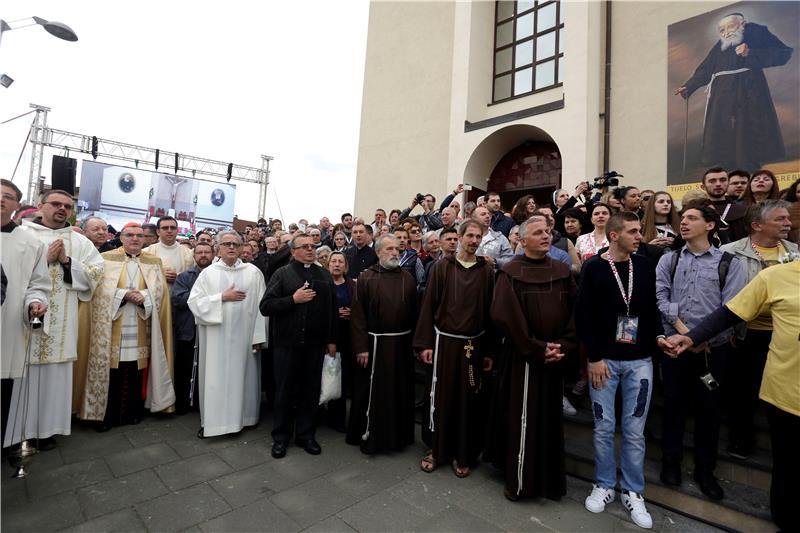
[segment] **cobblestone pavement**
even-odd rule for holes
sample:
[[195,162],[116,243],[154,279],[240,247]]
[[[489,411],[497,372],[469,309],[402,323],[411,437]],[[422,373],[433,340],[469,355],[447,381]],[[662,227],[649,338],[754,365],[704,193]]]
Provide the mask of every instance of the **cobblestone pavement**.
[[[425,450],[419,442],[401,453],[369,457],[345,443],[342,435],[324,427],[317,436],[324,453],[315,457],[292,445],[286,457],[277,461],[269,456],[270,415],[264,416],[261,425],[237,435],[200,440],[196,436],[200,416],[191,414],[180,417],[151,416],[136,426],[119,427],[103,434],[76,423],[71,437],[58,437],[58,447],[34,456],[26,479],[11,479],[13,470],[5,459],[2,468],[2,530],[7,532],[68,530],[73,531],[579,531],[641,531],[631,521],[617,499],[603,514],[593,515],[582,507],[591,484],[568,477],[568,495],[559,502],[543,500],[512,503],[504,499],[501,476],[489,465],[481,465],[467,479],[457,479],[448,466],[426,475],[417,465]],[[650,504],[655,531],[710,531],[714,528]]]

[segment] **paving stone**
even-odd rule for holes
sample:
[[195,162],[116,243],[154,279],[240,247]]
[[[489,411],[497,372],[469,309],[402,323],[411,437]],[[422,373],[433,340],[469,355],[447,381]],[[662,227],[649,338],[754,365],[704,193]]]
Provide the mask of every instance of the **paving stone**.
[[355,531],[366,532],[401,531],[411,531],[428,528],[419,526],[431,519],[433,515],[420,511],[407,502],[386,492],[381,492],[341,511],[336,515]]
[[464,496],[468,479],[457,479],[449,469],[440,468],[431,473],[427,473],[420,471],[402,482],[390,488],[388,492],[394,496],[403,500],[409,504],[418,512],[430,515],[437,514],[453,507],[455,498]]
[[76,494],[72,492],[67,492],[50,497],[34,500],[27,504],[18,506],[6,506],[4,501],[0,521],[0,528],[4,531],[17,533],[30,531],[38,533],[63,529],[75,525],[84,521]]
[[137,504],[135,508],[146,528],[151,531],[175,531],[188,528],[199,523],[204,522],[231,510],[230,506],[208,484],[201,484],[196,486],[151,500]]
[[366,461],[362,464],[349,465],[326,474],[325,478],[341,490],[346,490],[360,499],[368,497],[401,482],[412,474],[408,470],[404,471],[400,469],[385,468],[381,461]]
[[217,450],[213,452],[227,463],[232,466],[234,470],[240,470],[264,463],[272,460],[270,453],[270,448],[271,444],[267,444],[265,440],[261,439],[257,439],[240,443],[232,446]]
[[170,441],[170,445],[179,456],[183,458],[187,458],[204,454],[229,447],[243,442],[238,435],[234,436],[230,435],[201,439],[196,437],[198,426],[195,430],[193,436],[182,440]]
[[151,469],[135,473],[92,485],[78,491],[78,496],[83,510],[87,517],[91,518],[99,516],[169,493],[169,491]]
[[[452,508],[441,512],[430,519],[423,522],[419,527],[427,531],[446,532],[483,532],[502,531],[499,527],[470,512],[457,508]],[[480,508],[475,510],[480,513]]]
[[174,421],[170,421],[159,424],[152,424],[140,429],[126,431],[125,435],[134,447],[139,447],[161,442],[182,440],[196,436],[196,430],[193,432],[184,426]]
[[275,471],[270,463],[266,463],[226,475],[210,482],[211,486],[233,507],[236,508],[295,486],[296,482]]
[[29,474],[25,481],[29,497],[33,501],[55,494],[80,488],[112,478],[112,473],[102,458],[78,463],[69,464],[50,470],[30,469]]
[[69,529],[67,531],[71,533],[131,532],[146,531],[146,528],[137,514],[132,508],[124,508],[111,513],[100,516]]
[[180,459],[171,447],[165,443],[157,443],[151,445],[138,448],[133,448],[111,455],[106,459],[115,476],[120,476],[178,460]]
[[83,461],[115,454],[131,448],[131,444],[120,428],[112,428],[108,433],[84,432],[76,434],[69,438],[64,438],[59,448],[65,464]]
[[303,533],[351,533],[356,531],[340,518],[335,516],[332,516],[319,522],[304,530]]
[[271,501],[302,527],[307,527],[352,505],[358,501],[356,497],[339,489],[329,481],[323,478],[318,478],[279,493],[271,497]]
[[235,532],[244,531],[249,532],[253,531],[266,532],[279,532],[300,531],[300,526],[290,518],[265,497],[255,502],[220,516],[205,523],[199,524],[199,528],[203,531],[216,532],[214,531]]
[[203,481],[207,481],[224,475],[232,471],[231,467],[218,457],[212,454],[204,454],[157,467],[155,470],[158,475],[171,490],[177,490]]

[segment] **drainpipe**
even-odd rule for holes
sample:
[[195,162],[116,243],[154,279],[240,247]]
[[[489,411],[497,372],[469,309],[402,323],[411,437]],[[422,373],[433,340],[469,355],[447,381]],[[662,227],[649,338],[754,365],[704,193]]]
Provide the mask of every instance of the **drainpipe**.
[[606,0],[605,29],[605,66],[604,89],[604,114],[603,165],[603,172],[609,172],[610,131],[610,125],[611,117],[610,113],[611,97],[610,93],[611,87],[611,37],[612,15],[612,0]]

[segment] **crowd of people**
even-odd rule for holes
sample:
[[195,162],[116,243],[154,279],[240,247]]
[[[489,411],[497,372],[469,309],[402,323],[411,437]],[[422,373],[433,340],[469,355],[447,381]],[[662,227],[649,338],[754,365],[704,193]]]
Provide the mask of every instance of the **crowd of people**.
[[[130,222],[112,236],[102,218],[89,217],[71,226],[75,198],[60,189],[43,192],[34,212],[21,208],[22,193],[12,182],[2,179],[2,447],[18,454],[24,440],[45,451],[57,445],[55,435],[69,435],[74,415],[102,432],[141,421],[146,412],[180,415],[200,410],[199,439],[234,433],[260,423],[262,403],[273,409],[271,456],[284,458],[292,442],[309,454],[322,453],[315,434],[318,424],[329,424],[366,455],[403,449],[416,441],[415,412],[423,410],[421,437],[430,449],[419,462],[425,473],[446,465],[460,479],[484,461],[503,471],[506,498],[561,498],[566,492],[563,416],[576,414],[569,398],[589,394],[594,424],[596,479],[584,507],[601,513],[621,488],[621,502],[639,527],[653,527],[644,500],[645,427],[655,386],[663,390],[661,482],[680,487],[686,417],[694,416],[694,479],[707,498],[720,501],[725,495],[714,474],[721,423],[730,426],[728,455],[744,460],[755,451],[755,413],[761,400],[769,420],[773,459],[771,510],[776,524],[785,531],[797,529],[793,483],[800,470],[796,449],[800,449],[800,278],[798,181],[783,192],[769,169],[750,174],[713,167],[703,174],[701,189],[686,194],[679,210],[669,193],[628,186],[597,189],[584,181],[573,192],[556,190],[549,205],[524,195],[505,213],[498,193],[491,192],[462,206],[464,187],[459,185],[438,204],[433,194],[417,195],[406,209],[375,210],[371,223],[345,212],[335,225],[325,216],[318,223],[263,220],[243,232],[206,230],[179,238],[177,221],[166,215],[152,225]],[[338,357],[341,362],[342,397],[319,405],[323,364]],[[619,466],[614,441],[619,421],[622,442]]]

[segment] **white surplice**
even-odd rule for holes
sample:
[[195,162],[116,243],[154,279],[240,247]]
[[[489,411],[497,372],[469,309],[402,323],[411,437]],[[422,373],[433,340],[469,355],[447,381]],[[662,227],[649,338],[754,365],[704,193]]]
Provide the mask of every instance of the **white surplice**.
[[90,300],[103,274],[104,261],[92,242],[69,227],[53,229],[25,219],[21,229],[40,241],[46,249],[53,241],[60,240],[64,243],[64,254],[70,258],[69,278],[65,278],[65,269],[57,261],[48,266],[51,289],[49,305],[45,319],[45,327],[34,332],[29,338],[30,364],[28,375],[14,380],[10,411],[5,440],[2,446],[9,446],[28,438],[46,438],[57,434],[70,435],[71,415],[73,361],[77,358],[78,318],[78,302]]
[[[257,424],[259,420],[260,400],[260,351],[254,352],[252,346],[266,341],[264,319],[259,310],[259,305],[266,288],[263,275],[257,267],[237,260],[235,266],[229,267],[222,261],[215,262],[203,270],[192,288],[188,301],[198,327],[199,359],[199,380],[201,423],[206,437],[238,432],[244,427]],[[222,301],[222,294],[232,285],[248,294],[243,301]]]

